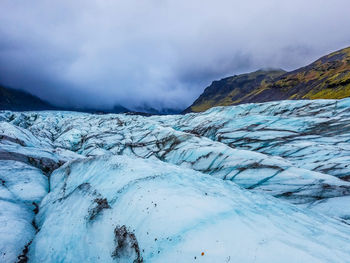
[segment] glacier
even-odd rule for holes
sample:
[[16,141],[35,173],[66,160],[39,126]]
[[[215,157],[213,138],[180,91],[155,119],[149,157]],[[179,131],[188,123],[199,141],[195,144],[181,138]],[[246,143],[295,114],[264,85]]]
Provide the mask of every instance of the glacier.
[[350,98],[342,100],[287,101],[212,108],[205,112],[180,115],[146,117],[132,114],[93,114],[55,111],[33,112],[0,111],[0,262],[236,262],[350,262],[350,118]]

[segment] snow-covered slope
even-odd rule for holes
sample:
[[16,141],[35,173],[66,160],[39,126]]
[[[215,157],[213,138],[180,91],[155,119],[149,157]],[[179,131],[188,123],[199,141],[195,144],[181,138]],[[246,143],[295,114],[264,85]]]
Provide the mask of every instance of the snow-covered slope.
[[111,262],[192,262],[307,262],[346,262],[350,255],[350,181],[350,99],[336,101],[289,101],[213,108],[203,113],[172,116],[159,116],[147,117],[123,114],[96,115],[68,112],[0,112],[0,261],[7,262]]

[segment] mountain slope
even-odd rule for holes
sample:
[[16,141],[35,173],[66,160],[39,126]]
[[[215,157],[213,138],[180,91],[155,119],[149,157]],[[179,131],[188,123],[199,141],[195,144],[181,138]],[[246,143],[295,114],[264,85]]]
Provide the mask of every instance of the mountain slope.
[[218,81],[214,81],[203,93],[185,112],[198,112],[203,111],[215,106],[222,106],[235,105],[245,103],[252,103],[291,99],[342,99],[350,96],[350,47],[349,47],[330,54],[321,58],[309,65],[291,72],[284,72],[280,70],[272,70],[266,71],[260,70],[255,72],[227,78]]
[[259,70],[251,73],[225,78],[219,81],[215,81],[208,87],[207,87],[203,93],[185,112],[197,112],[204,111],[212,107],[217,106],[226,106],[230,105],[239,104],[244,94],[248,94],[254,92],[256,88],[264,84],[264,83],[272,81],[274,78],[284,74],[286,72],[282,70]]
[[54,106],[47,102],[41,99],[36,96],[29,93],[28,92],[6,87],[0,85],[0,110],[23,111],[51,110],[76,111],[80,112],[99,113],[119,113],[130,112],[130,110],[126,108],[121,105],[116,105],[110,109],[105,109],[82,107],[60,107]]
[[141,107],[136,110],[132,110],[125,107],[123,105],[117,104],[110,108],[89,107],[75,106],[65,106],[67,107],[54,106],[47,102],[28,92],[6,87],[0,85],[0,110],[21,111],[53,110],[72,111],[103,114],[110,113],[127,113],[137,115],[143,115],[148,116],[152,115],[175,114],[179,113],[182,111],[169,108],[170,109],[157,110],[153,108],[147,107]]
[[19,90],[5,87],[0,85],[0,110],[13,110],[17,111],[30,110],[51,110],[56,108],[47,102],[39,98],[24,91]]

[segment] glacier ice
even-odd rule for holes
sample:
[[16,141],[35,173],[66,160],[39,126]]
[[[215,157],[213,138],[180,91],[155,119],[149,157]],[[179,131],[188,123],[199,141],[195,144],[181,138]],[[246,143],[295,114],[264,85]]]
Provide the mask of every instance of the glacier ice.
[[133,262],[196,262],[347,262],[350,254],[350,164],[350,99],[339,100],[287,101],[213,108],[203,113],[181,115],[148,117],[124,114],[95,115],[83,113],[50,111],[44,112],[0,112],[0,262],[7,262]]
[[[30,247],[29,262],[109,262],[169,262],[196,262],[196,258],[201,262],[246,262],[347,262],[349,254],[350,230],[348,226],[320,215],[302,210],[264,195],[254,194],[240,188],[234,184],[183,168],[157,161],[125,156],[107,156],[93,157],[67,164],[54,172],[51,176],[53,190],[43,199],[37,220],[40,230]],[[134,235],[135,243],[129,241],[123,246],[117,246],[125,236],[115,234],[124,226],[125,230]]]

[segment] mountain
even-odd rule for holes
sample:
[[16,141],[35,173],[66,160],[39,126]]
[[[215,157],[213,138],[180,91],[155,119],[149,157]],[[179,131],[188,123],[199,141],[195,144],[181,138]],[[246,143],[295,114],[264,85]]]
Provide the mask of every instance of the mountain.
[[185,112],[199,112],[204,111],[212,107],[217,106],[225,106],[237,104],[241,103],[242,100],[245,94],[249,94],[254,93],[257,88],[258,87],[266,83],[272,81],[276,77],[283,75],[286,72],[282,70],[260,70],[255,72],[224,78],[219,81],[215,81],[208,87],[205,90],[200,96]]
[[119,113],[130,112],[130,110],[120,105],[116,105],[110,109],[91,108],[85,107],[64,107],[54,106],[47,102],[25,91],[20,90],[6,87],[0,85],[0,110],[23,111],[53,110],[72,111],[94,113]]
[[111,108],[73,107],[64,107],[54,106],[47,102],[27,92],[11,88],[5,87],[0,84],[0,110],[23,111],[53,110],[70,111],[93,113],[101,114],[114,113],[126,113],[130,115],[141,115],[145,116],[158,115],[173,114],[177,114],[182,111],[169,108],[158,110],[154,108],[146,106],[140,107],[135,110],[131,110],[121,105],[117,104]]
[[225,107],[217,107],[201,113],[147,117],[123,114],[108,114],[104,115],[57,111],[35,112],[0,111],[0,262],[48,262],[112,262],[138,263],[145,262],[225,262],[348,263],[350,255],[350,98],[341,100],[303,100],[272,102]]
[[57,108],[45,101],[27,92],[15,89],[5,87],[0,84],[0,110],[26,111],[27,110],[52,110]]
[[289,72],[285,72],[281,70],[261,70],[251,73],[225,78],[218,81],[214,81],[187,110],[183,112],[198,112],[203,111],[215,106],[222,106],[235,105],[245,103],[252,103],[291,99],[342,99],[350,96],[350,47],[329,54],[319,59],[308,66]]

